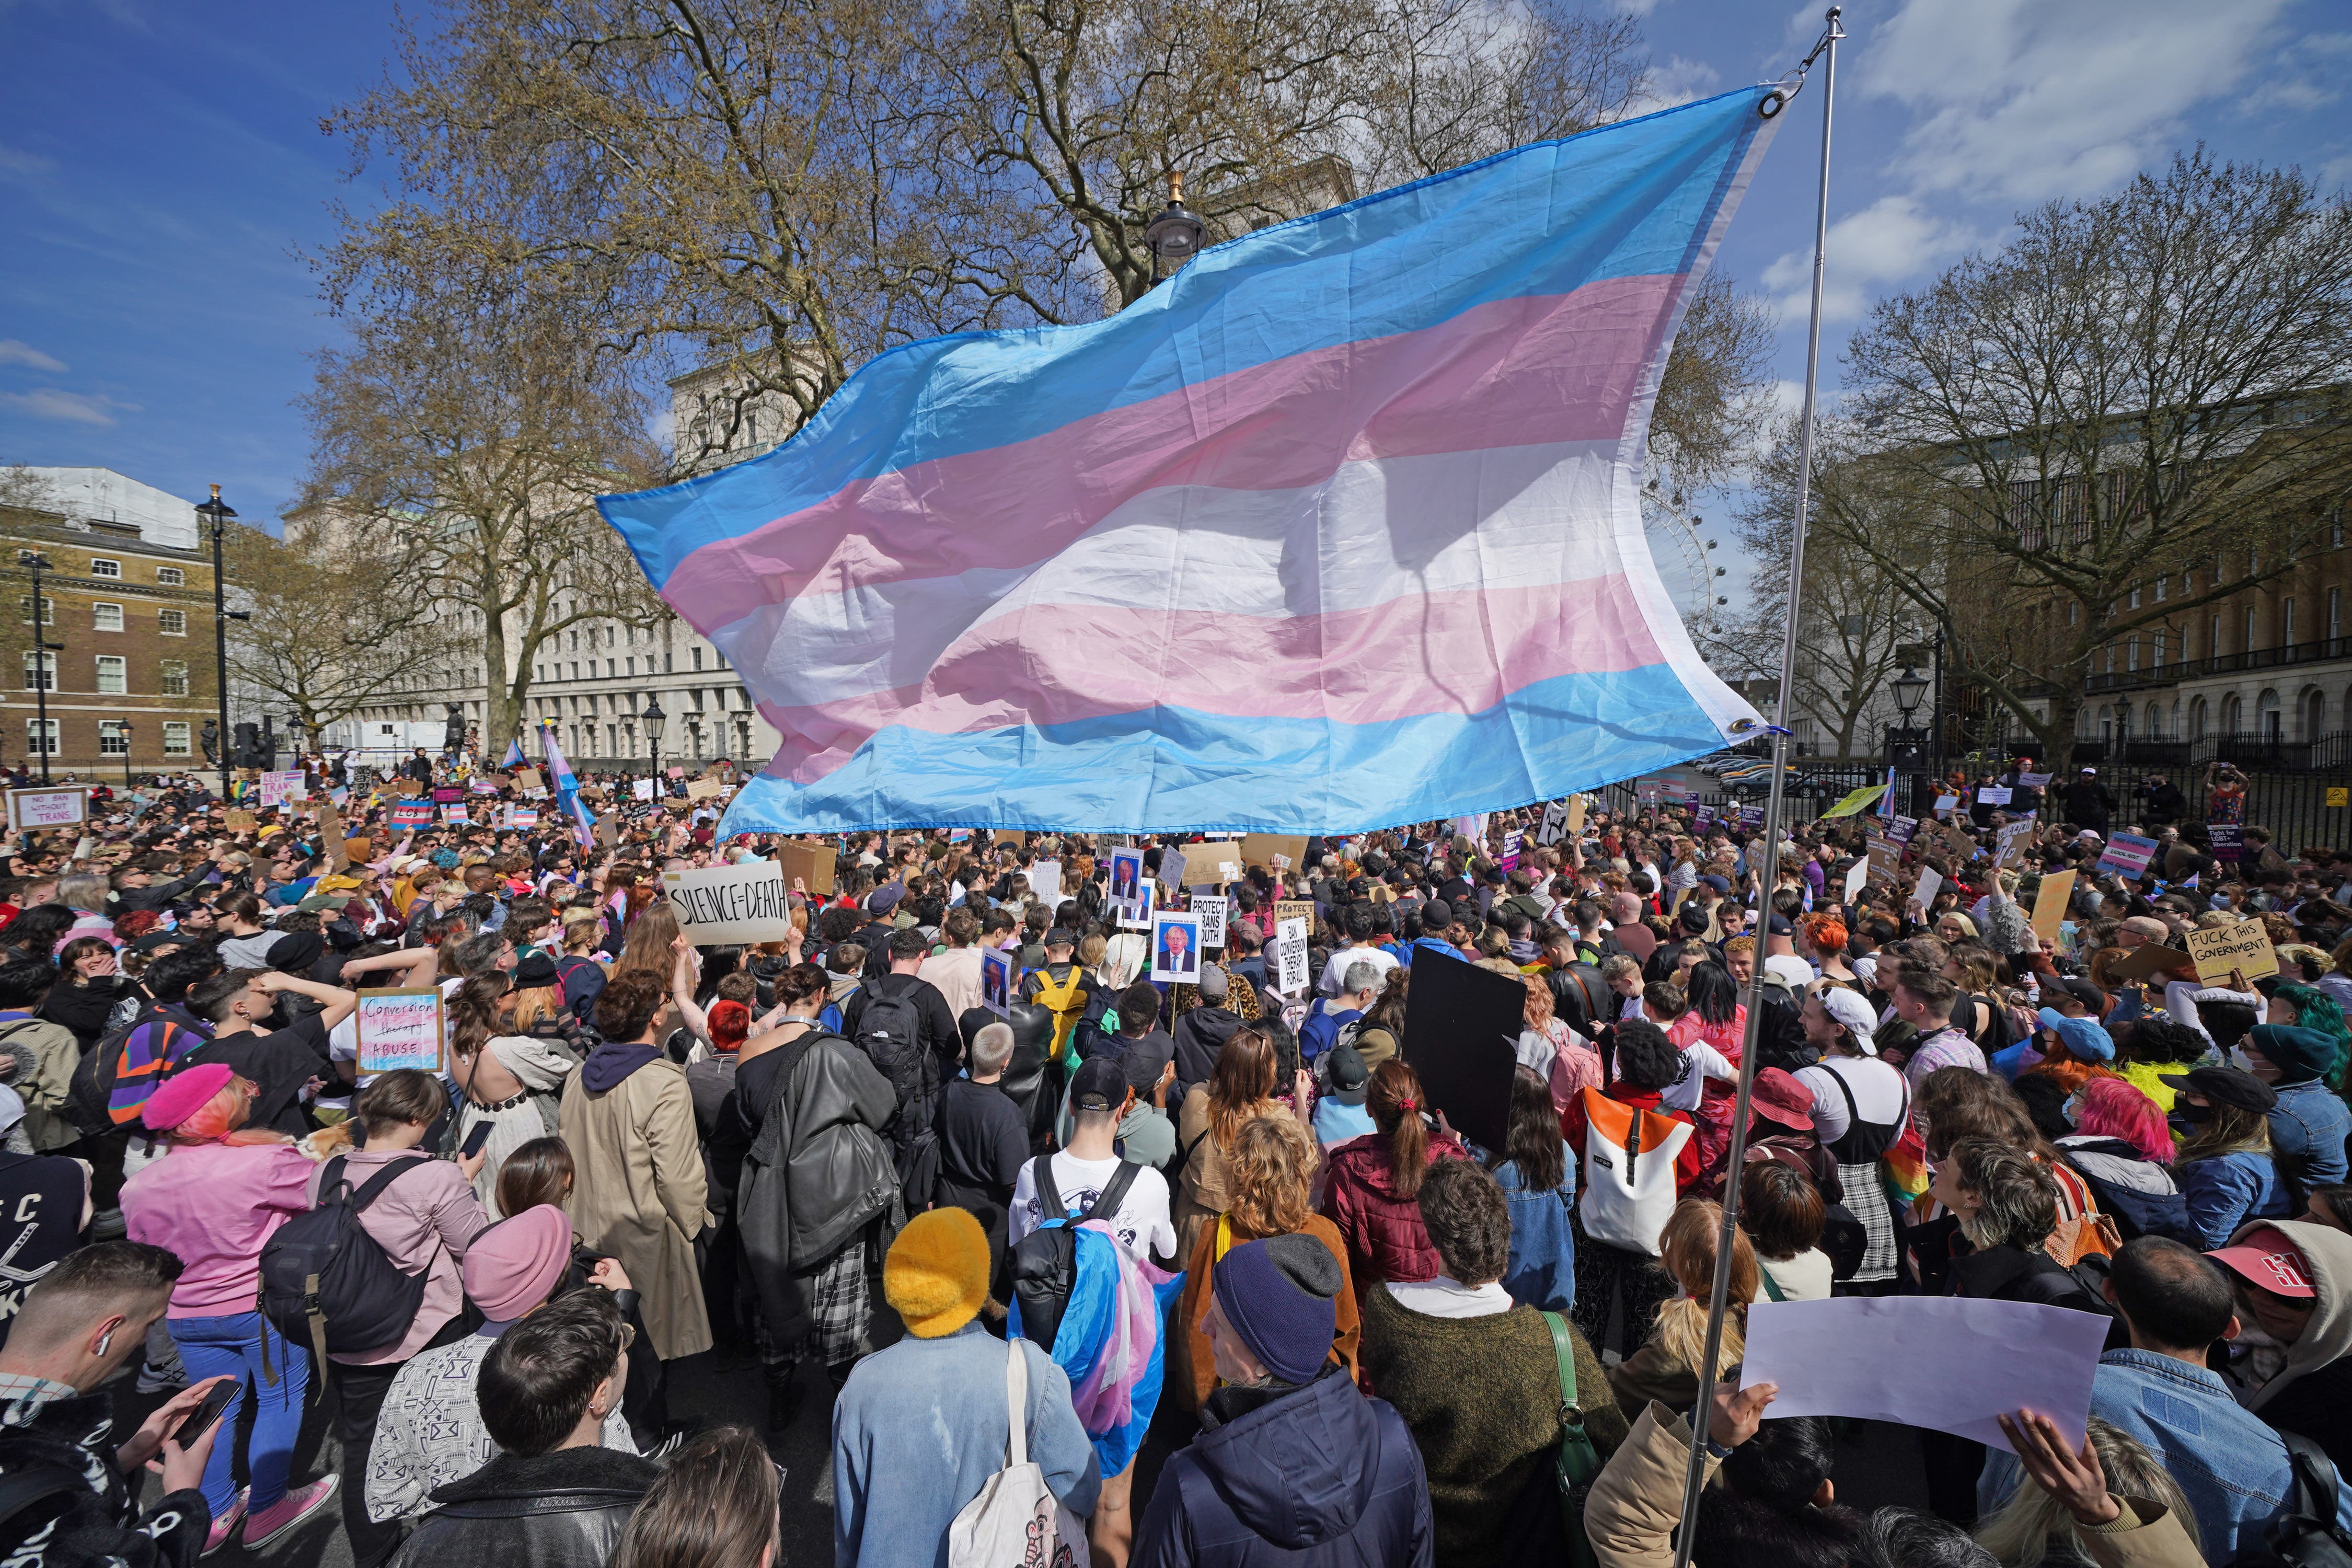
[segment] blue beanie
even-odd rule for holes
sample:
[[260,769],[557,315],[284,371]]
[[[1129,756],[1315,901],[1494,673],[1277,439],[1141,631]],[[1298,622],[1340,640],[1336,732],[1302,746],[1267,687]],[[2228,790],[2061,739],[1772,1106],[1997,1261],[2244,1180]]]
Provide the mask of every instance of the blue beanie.
[[2038,1014],[2041,1022],[2055,1033],[2075,1059],[2085,1062],[2112,1062],[2116,1054],[2115,1039],[2096,1019],[2086,1017],[2071,1017],[2059,1014],[2053,1008],[2042,1007]]
[[1286,1235],[1235,1246],[1213,1266],[1213,1293],[1229,1323],[1257,1360],[1282,1382],[1297,1384],[1312,1381],[1328,1358],[1336,1327],[1336,1296],[1342,1284],[1339,1264],[1320,1242],[1307,1235]]

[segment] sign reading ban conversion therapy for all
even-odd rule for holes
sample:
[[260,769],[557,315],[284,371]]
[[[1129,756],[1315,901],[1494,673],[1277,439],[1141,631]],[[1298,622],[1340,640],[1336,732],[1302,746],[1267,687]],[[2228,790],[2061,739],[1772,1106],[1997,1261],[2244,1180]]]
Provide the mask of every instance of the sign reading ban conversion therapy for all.
[[737,866],[693,869],[663,875],[664,888],[683,933],[696,945],[742,944],[786,941],[791,930],[788,892],[779,863],[752,860]]

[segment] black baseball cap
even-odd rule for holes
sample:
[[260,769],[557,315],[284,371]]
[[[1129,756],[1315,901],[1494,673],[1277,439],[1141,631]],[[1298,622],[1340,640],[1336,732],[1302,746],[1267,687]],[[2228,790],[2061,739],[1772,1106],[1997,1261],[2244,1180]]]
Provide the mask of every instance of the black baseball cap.
[[1049,930],[1044,937],[1042,945],[1049,949],[1055,947],[1076,947],[1076,939],[1069,930],[1060,927],[1055,927]]
[[1342,1104],[1359,1106],[1364,1103],[1368,1091],[1369,1069],[1358,1050],[1352,1045],[1334,1047],[1328,1058],[1327,1069],[1332,1096]]
[[1118,1052],[1106,1052],[1088,1058],[1081,1065],[1073,1079],[1070,1099],[1072,1110],[1102,1112],[1114,1110],[1123,1104],[1129,1086],[1125,1064]]

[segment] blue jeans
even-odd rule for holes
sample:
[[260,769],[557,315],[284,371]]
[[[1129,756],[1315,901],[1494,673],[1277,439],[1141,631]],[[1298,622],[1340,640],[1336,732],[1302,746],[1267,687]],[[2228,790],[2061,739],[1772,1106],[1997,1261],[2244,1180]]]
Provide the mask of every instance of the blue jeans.
[[192,1384],[225,1374],[237,1378],[242,1385],[220,1418],[221,1433],[206,1464],[202,1489],[215,1521],[223,1518],[235,1501],[233,1436],[248,1393],[256,1398],[256,1415],[247,1454],[251,1511],[259,1512],[285,1496],[310,1370],[307,1349],[291,1342],[254,1311],[231,1316],[169,1319],[169,1326]]

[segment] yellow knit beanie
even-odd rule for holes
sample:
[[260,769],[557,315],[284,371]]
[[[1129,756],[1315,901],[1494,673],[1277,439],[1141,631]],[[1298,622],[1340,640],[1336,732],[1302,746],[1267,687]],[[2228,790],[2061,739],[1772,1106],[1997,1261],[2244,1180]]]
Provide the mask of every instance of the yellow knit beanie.
[[900,1232],[887,1255],[883,1279],[886,1300],[900,1313],[908,1333],[918,1337],[940,1337],[961,1329],[977,1314],[987,1295],[991,1267],[987,1237],[976,1218],[965,1209],[950,1207],[931,1210],[913,1217]]

